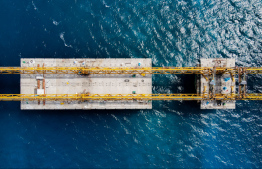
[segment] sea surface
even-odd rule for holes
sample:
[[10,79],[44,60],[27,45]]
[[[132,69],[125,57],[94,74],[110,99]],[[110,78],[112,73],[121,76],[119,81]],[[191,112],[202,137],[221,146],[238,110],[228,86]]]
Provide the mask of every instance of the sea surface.
[[[236,58],[236,66],[255,66],[262,67],[262,1],[258,0],[0,0],[0,66],[20,66],[20,58],[152,58],[153,66],[196,66],[200,58]],[[20,102],[0,102],[0,168],[11,168],[23,167],[62,168],[85,168],[89,167],[134,168],[158,168],[163,167],[184,168],[251,168],[262,168],[262,101],[237,101],[235,110],[200,110],[199,105],[194,102],[162,101],[153,101],[153,110],[102,110],[74,111],[20,111]],[[194,76],[188,75],[153,75],[153,93],[189,93],[194,92]],[[19,75],[0,75],[0,93],[20,93]],[[258,75],[251,75],[248,80],[248,92],[262,92],[262,77]]]

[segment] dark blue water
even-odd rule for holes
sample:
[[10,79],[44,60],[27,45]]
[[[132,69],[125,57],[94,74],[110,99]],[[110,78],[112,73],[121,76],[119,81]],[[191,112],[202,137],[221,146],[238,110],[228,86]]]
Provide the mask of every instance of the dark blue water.
[[[187,0],[183,1],[167,0],[67,0],[0,0],[0,66],[19,66],[20,58],[153,58],[153,66],[195,66],[199,58],[235,58],[237,66],[262,66],[262,0]],[[20,111],[20,102],[0,102],[0,167],[78,167],[82,168],[91,167],[167,167],[244,168],[262,167],[262,118],[261,111],[262,101],[237,101],[236,110],[199,110],[199,105],[193,102],[153,101],[153,110],[66,111]],[[192,92],[194,87],[192,76],[172,75],[153,75],[153,93],[165,93]],[[19,75],[0,75],[0,93],[20,93]],[[261,76],[255,75],[249,77],[248,92],[262,92]]]

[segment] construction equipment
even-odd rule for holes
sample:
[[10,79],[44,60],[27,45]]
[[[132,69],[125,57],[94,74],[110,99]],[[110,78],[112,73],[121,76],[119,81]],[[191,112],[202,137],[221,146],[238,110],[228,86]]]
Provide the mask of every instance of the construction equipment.
[[[195,67],[152,67],[152,61],[150,58],[144,59],[100,59],[73,58],[69,59],[27,58],[21,59],[21,67],[0,67],[0,74],[21,74],[20,79],[20,88],[21,94],[0,94],[0,101],[21,101],[21,110],[38,109],[52,110],[57,109],[152,109],[152,100],[199,101],[201,109],[235,109],[236,105],[236,100],[262,100],[262,94],[256,93],[247,93],[247,77],[251,74],[262,74],[262,67],[235,67],[235,59],[229,58],[222,58],[200,59],[199,64]],[[195,83],[189,82],[196,86],[196,93],[170,93],[152,94],[152,74],[195,74]]]
[[[213,71],[213,67],[140,67],[86,67],[0,67],[0,74],[84,74],[82,75],[91,74],[202,74],[207,75],[205,74],[211,75]],[[216,67],[216,73],[219,74],[223,73],[232,74],[246,73],[247,74],[262,74],[262,67],[234,67],[230,68],[224,67]]]
[[240,97],[240,95],[238,94],[217,94],[212,98],[208,98],[208,94],[39,94],[41,95],[33,94],[0,94],[0,101],[40,101],[38,100],[45,101],[43,100],[50,101],[79,101],[102,100],[110,100],[112,101],[121,100],[173,100],[181,101],[182,100],[186,100],[190,101],[195,100],[215,100],[213,99],[220,100],[262,100],[262,94],[258,93],[253,93],[251,94],[246,94],[245,97]]

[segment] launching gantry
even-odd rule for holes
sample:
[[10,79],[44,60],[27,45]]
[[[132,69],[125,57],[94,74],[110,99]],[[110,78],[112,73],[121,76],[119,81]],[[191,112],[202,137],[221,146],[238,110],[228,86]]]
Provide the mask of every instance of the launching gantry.
[[[235,109],[235,100],[262,100],[262,94],[250,93],[246,92],[248,74],[262,74],[262,68],[258,67],[235,67],[235,59],[202,59],[198,67],[152,67],[151,63],[151,59],[21,59],[21,67],[0,67],[0,74],[21,74],[21,94],[0,94],[0,101],[21,101],[21,109],[152,109],[152,100],[196,100],[201,102],[201,109]],[[196,93],[190,94],[152,94],[152,74],[196,74]]]
[[[130,100],[132,101],[135,100],[145,100],[149,101],[154,100],[172,100],[179,101],[186,100],[190,101],[194,100],[198,101],[205,100],[210,100],[210,97],[206,94],[44,94],[40,95],[34,94],[0,94],[0,101],[39,101],[37,100],[46,101],[83,101],[81,102],[95,100],[101,101],[108,100],[114,101],[125,100],[127,101]],[[238,94],[216,94],[212,99],[219,100],[262,100],[262,94],[246,94],[245,97],[242,97]]]
[[[211,75],[214,71],[214,67],[142,67],[144,68],[136,67],[0,67],[0,74],[80,74],[84,75],[95,74],[141,74],[139,75],[148,74],[194,74]],[[224,74],[222,73],[231,74],[262,74],[262,67],[229,67],[231,68],[223,67],[215,67],[216,74]]]

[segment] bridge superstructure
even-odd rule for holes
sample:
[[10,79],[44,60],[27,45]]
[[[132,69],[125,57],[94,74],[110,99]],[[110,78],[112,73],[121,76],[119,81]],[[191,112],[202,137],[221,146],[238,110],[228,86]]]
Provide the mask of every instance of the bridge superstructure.
[[[32,101],[40,102],[55,101],[69,102],[76,101],[80,102],[97,101],[139,101],[151,102],[153,100],[179,100],[177,101],[186,100],[209,101],[215,100],[222,101],[249,100],[262,100],[262,94],[258,93],[246,93],[247,79],[247,74],[262,74],[262,67],[248,67],[208,66],[204,67],[200,66],[194,67],[162,67],[142,66],[138,63],[136,66],[132,66],[120,63],[120,66],[114,66],[96,65],[88,66],[82,63],[64,66],[55,65],[57,66],[48,65],[44,63],[40,65],[34,66],[35,59],[25,59],[27,66],[15,67],[0,67],[0,74],[18,74],[32,78],[40,75],[43,78],[37,79],[37,89],[39,89],[40,81],[42,81],[42,85],[41,89],[46,87],[45,77],[49,75],[74,75],[84,77],[109,75],[110,76],[129,76],[131,77],[136,75],[142,78],[150,76],[154,74],[195,74],[204,79],[209,86],[210,87],[203,87],[202,91],[195,93],[181,93],[176,94],[162,93],[158,94],[146,93],[98,93],[80,92],[75,94],[69,93],[54,93],[37,92],[16,94],[0,94],[0,101],[20,101],[26,103]],[[222,75],[225,74],[229,76],[231,81],[238,84],[235,88],[231,88],[231,92],[225,94],[221,93],[214,93],[211,86],[215,75]],[[218,62],[222,59],[213,59]],[[29,62],[33,60],[33,64]],[[236,93],[236,87],[238,90]]]
[[[85,75],[92,74],[142,74],[140,75],[147,74],[191,74],[212,75],[215,68],[211,67],[140,67],[136,67],[0,67],[0,74],[81,74]],[[231,68],[225,67],[216,67],[216,74],[225,74],[223,73],[230,74],[262,74],[262,67],[229,67]]]
[[262,94],[260,93],[250,93],[245,95],[245,97],[243,97],[238,94],[217,94],[211,98],[206,94],[0,94],[0,101],[39,101],[37,100],[45,101],[43,100],[50,101],[83,101],[98,100],[102,101],[107,100],[115,101],[120,100],[145,100],[149,101],[154,100],[171,100],[180,101],[184,100],[188,101],[213,100],[211,99],[220,100],[262,100]]

